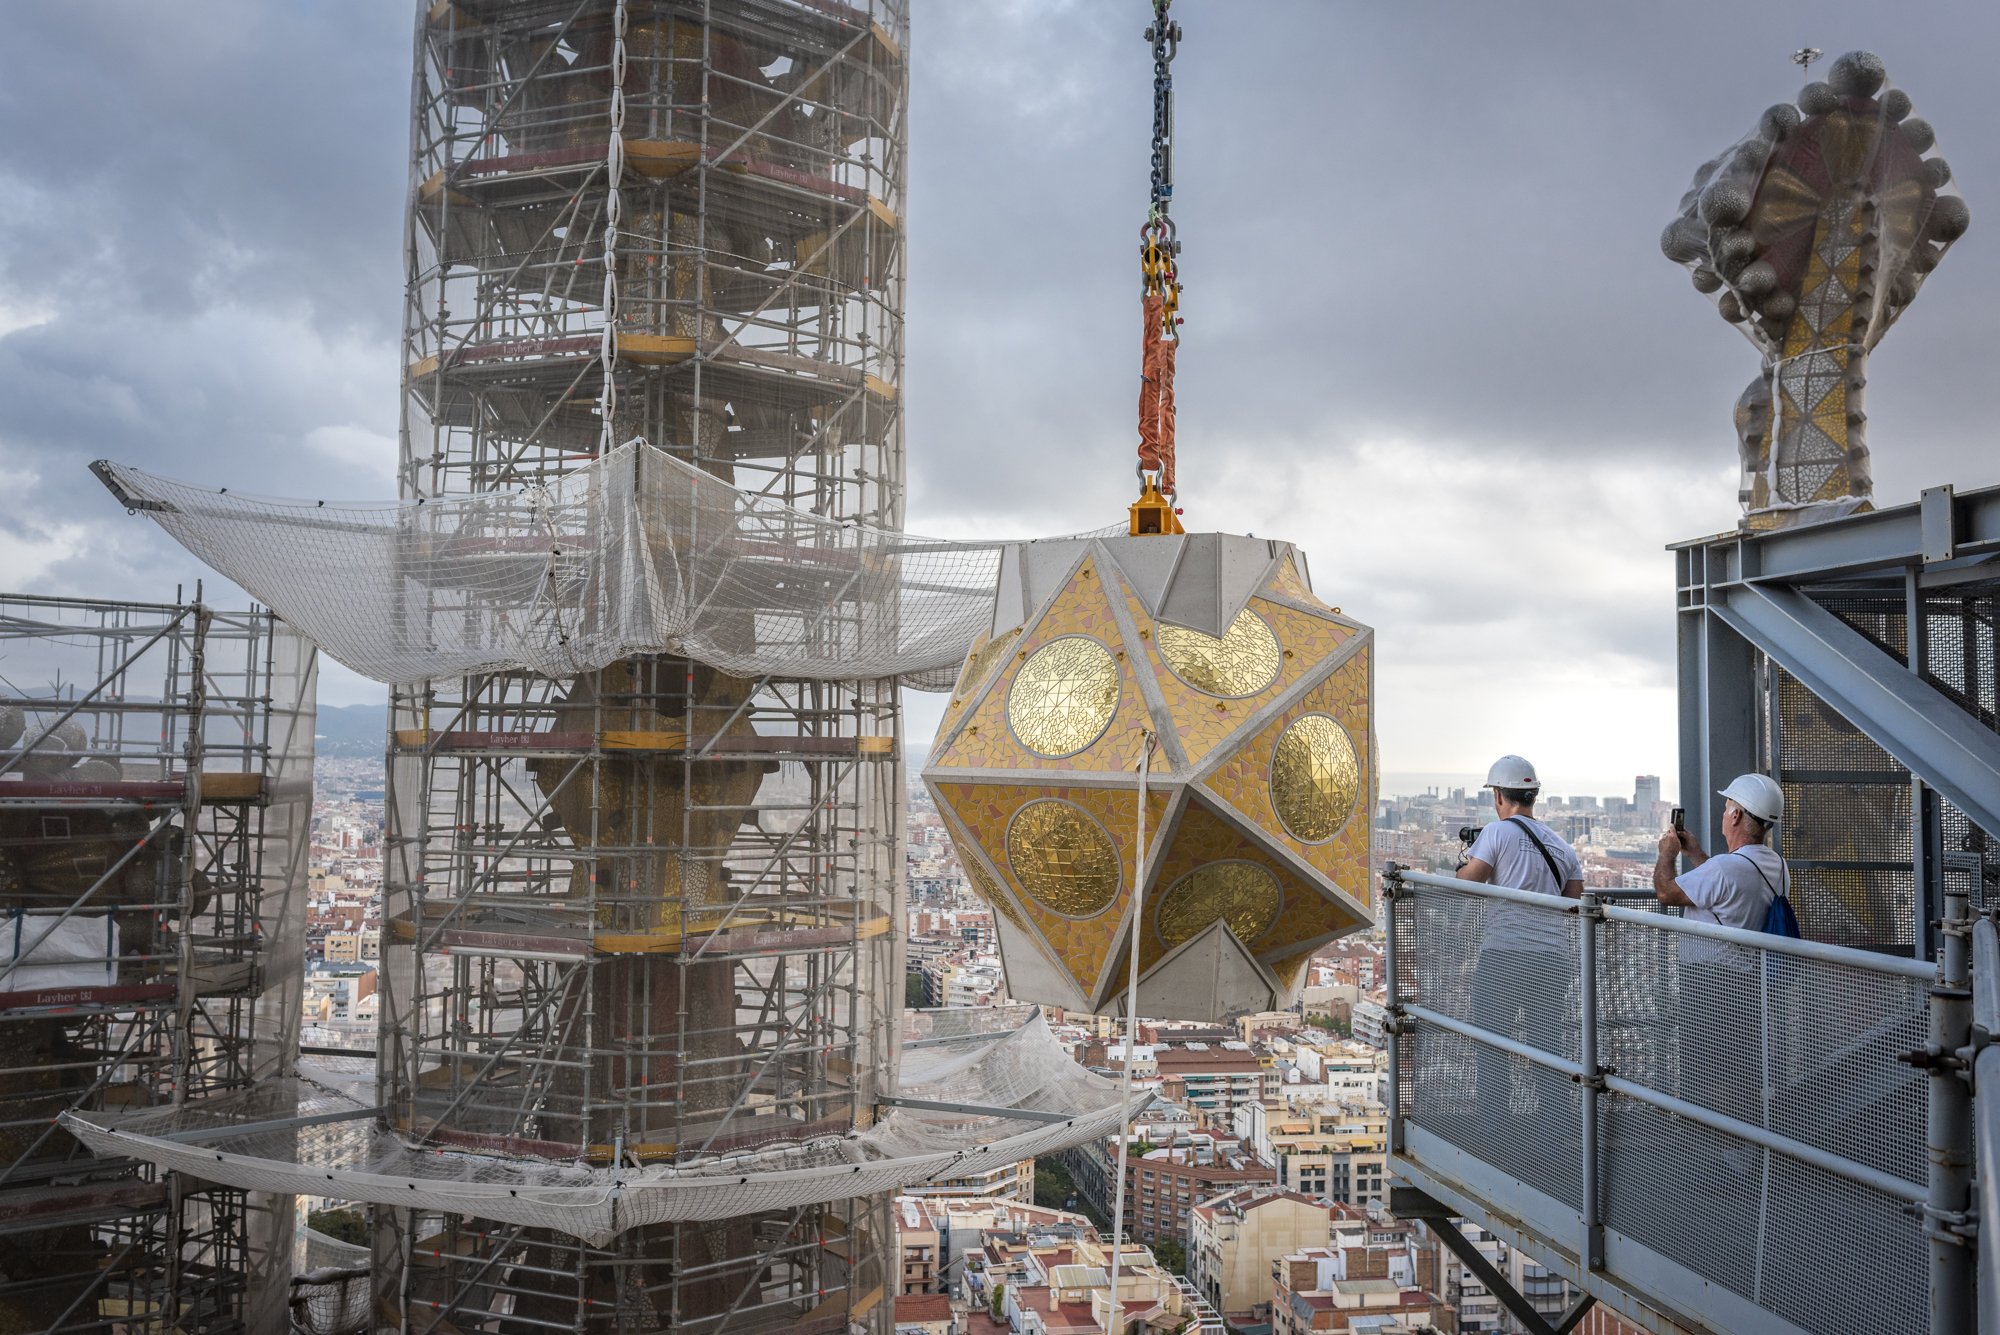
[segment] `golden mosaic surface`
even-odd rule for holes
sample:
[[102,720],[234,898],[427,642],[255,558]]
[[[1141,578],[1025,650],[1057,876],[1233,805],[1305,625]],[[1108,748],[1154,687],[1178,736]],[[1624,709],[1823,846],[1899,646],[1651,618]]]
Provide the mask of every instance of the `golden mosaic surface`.
[[1358,632],[1353,627],[1260,598],[1252,598],[1248,610],[1272,629],[1281,646],[1279,669],[1273,682],[1254,696],[1241,699],[1222,699],[1195,690],[1170,669],[1151,631],[1153,624],[1137,596],[1128,590],[1125,594],[1126,608],[1135,625],[1147,629],[1140,639],[1142,659],[1151,670],[1189,763],[1197,766],[1214,750],[1238,736],[1249,716],[1317,664],[1322,663]]
[[1288,553],[1280,562],[1277,569],[1265,587],[1276,595],[1292,598],[1319,606],[1326,606],[1312,591],[1297,568],[1294,557]]
[[1016,880],[1033,900],[1050,911],[1070,917],[1087,917],[1103,911],[1116,897],[1123,880],[1118,852],[1108,832],[1097,821],[1070,802],[1050,798],[1031,802],[1016,812],[1008,827],[1005,844],[1006,860]]
[[1359,774],[1357,805],[1372,801],[1374,773],[1370,752],[1372,723],[1369,698],[1372,646],[1365,645],[1255,734],[1235,745],[1200,782],[1204,788],[1303,858],[1357,901],[1366,904],[1370,879],[1368,861],[1370,823],[1354,819],[1330,840],[1319,844],[1299,840],[1284,828],[1275,811],[1269,778],[1277,743],[1293,722],[1309,713],[1326,713],[1339,720],[1356,748]]
[[[1013,889],[1016,909],[1029,919],[1030,927],[1045,951],[1089,995],[1093,995],[1114,949],[1124,905],[1130,894],[1130,876],[1122,876],[1117,900],[1096,916],[1073,918],[1054,913],[1027,897],[1003,855],[1010,820],[1024,805],[1053,797],[1081,809],[1109,833],[1121,868],[1132,867],[1136,804],[1132,789],[1078,787],[940,780],[934,786],[940,807],[950,813],[947,828],[966,862],[974,861],[960,841],[967,838],[989,853],[997,868],[1003,889]],[[1169,791],[1156,789],[1148,795],[1147,831],[1157,833],[1168,819],[1173,797]]]
[[961,672],[953,694],[961,701],[975,692],[984,685],[998,663],[1004,659],[1020,634],[1020,628],[1016,627],[984,641],[972,649]]
[[1164,891],[1154,915],[1154,926],[1164,946],[1171,950],[1195,936],[1219,919],[1247,946],[1254,946],[1277,918],[1282,893],[1276,876],[1259,864],[1248,861],[1224,861],[1205,864],[1175,881]]
[[[1300,907],[1323,902],[1319,889],[1278,856],[1267,842],[1226,821],[1197,796],[1185,804],[1170,840],[1152,870],[1151,887],[1171,887],[1205,866],[1221,863],[1251,863],[1270,875],[1281,889],[1281,906],[1274,923],[1262,936],[1244,940],[1254,954],[1259,946],[1283,950],[1295,939],[1285,934],[1284,924],[1298,918]],[[1168,951],[1159,934],[1157,913],[1152,914],[1154,930],[1144,933],[1140,941],[1141,972],[1152,969]],[[1149,888],[1148,903],[1157,904],[1153,889]]]
[[[1137,763],[1142,728],[1147,725],[1143,700],[1125,657],[1122,637],[1113,609],[1090,561],[1085,561],[1036,622],[1015,644],[1012,656],[967,708],[962,727],[946,743],[932,752],[931,769],[1021,769],[1051,771],[1052,777],[1068,772],[1129,770]],[[1053,758],[1027,749],[1009,729],[1006,706],[1013,675],[1039,648],[1065,635],[1083,635],[1114,646],[1121,679],[1118,714],[1097,740],[1075,755]]]
[[1108,648],[1092,638],[1070,636],[1051,641],[1033,652],[1017,671],[1009,689],[1006,707],[1007,720],[1017,740],[1033,752],[1051,759],[1085,750],[1100,737],[1113,718],[1120,698],[1120,671]]
[[1184,627],[1161,623],[1157,625],[1156,636],[1161,655],[1175,675],[1200,692],[1220,697],[1242,697],[1262,692],[1277,680],[1282,662],[1281,647],[1269,624],[1247,607],[1237,615],[1225,635],[1217,637]]
[[1011,925],[1026,930],[1028,925],[1005,891],[1001,889],[977,859],[960,850],[960,863],[975,892]]
[[1274,810],[1287,831],[1302,842],[1317,843],[1331,838],[1352,816],[1359,790],[1359,765],[1351,739],[1335,719],[1316,712],[1295,720],[1280,738],[1271,764],[1270,783]]

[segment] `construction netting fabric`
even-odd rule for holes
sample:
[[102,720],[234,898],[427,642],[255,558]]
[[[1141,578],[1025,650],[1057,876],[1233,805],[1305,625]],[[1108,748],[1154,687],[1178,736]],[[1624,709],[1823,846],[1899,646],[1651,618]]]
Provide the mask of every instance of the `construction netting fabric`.
[[290,1321],[293,1335],[361,1335],[368,1330],[372,1314],[369,1276],[370,1252],[367,1247],[343,1241],[308,1227],[303,1230],[302,1263],[292,1280]]
[[593,670],[638,653],[680,653],[735,675],[854,679],[898,676],[920,688],[947,690],[977,634],[987,629],[1003,542],[942,541],[825,517],[729,484],[637,439],[548,483],[518,490],[379,503],[282,500],[193,486],[102,460],[92,467],[123,504],[150,517],[182,545],[311,637],[328,655],[365,676],[388,683],[514,669],[561,677]]
[[1113,1133],[1122,1120],[1119,1088],[1069,1059],[1033,1006],[910,1013],[900,1081],[901,1098],[953,1105],[955,1110],[885,1106],[867,1129],[665,1165],[618,1167],[450,1150],[423,1144],[386,1128],[351,1085],[345,1092],[304,1075],[276,1078],[239,1094],[135,1113],[65,1113],[64,1125],[99,1154],[136,1158],[227,1185],[437,1210],[505,1223],[556,1229],[599,1245],[628,1228],[669,1221],[721,1219],[896,1190],[1068,1148]]

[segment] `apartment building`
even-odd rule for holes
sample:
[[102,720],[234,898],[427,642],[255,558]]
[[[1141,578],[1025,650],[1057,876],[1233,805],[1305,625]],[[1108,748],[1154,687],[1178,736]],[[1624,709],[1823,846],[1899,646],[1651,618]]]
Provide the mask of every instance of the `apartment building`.
[[1372,1335],[1451,1328],[1452,1310],[1444,1299],[1398,1272],[1394,1248],[1349,1248],[1317,1247],[1288,1254],[1272,1264],[1272,1335],[1337,1335],[1365,1331]]
[[1193,1132],[1185,1145],[1150,1149],[1127,1159],[1125,1221],[1129,1236],[1144,1241],[1187,1239],[1193,1207],[1237,1186],[1275,1182],[1273,1170],[1248,1154],[1238,1142],[1206,1132]]
[[1331,1243],[1329,1206],[1325,1203],[1275,1186],[1257,1185],[1229,1190],[1191,1209],[1187,1249],[1188,1278],[1232,1326],[1243,1328],[1270,1322],[1272,1263],[1284,1255]]
[[1275,1111],[1260,1105],[1244,1105],[1234,1109],[1232,1130],[1260,1161],[1274,1168],[1278,1185],[1313,1198],[1323,1198],[1353,1205],[1381,1204],[1387,1200],[1387,1113],[1381,1105],[1370,1100],[1302,1102]]
[[993,1166],[923,1183],[912,1184],[905,1189],[910,1196],[922,1198],[950,1198],[956,1200],[979,1200],[1032,1202],[1034,1190],[1034,1160],[1028,1159]]

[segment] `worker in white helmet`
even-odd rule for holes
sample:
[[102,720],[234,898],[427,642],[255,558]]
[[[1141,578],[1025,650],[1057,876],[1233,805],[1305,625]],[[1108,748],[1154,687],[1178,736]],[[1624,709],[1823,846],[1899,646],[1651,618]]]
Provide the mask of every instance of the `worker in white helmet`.
[[[1518,755],[1505,755],[1492,764],[1483,788],[1490,789],[1497,820],[1482,827],[1458,873],[1460,879],[1497,884],[1517,889],[1576,897],[1583,891],[1581,861],[1567,842],[1533,816],[1541,782],[1532,764]],[[1563,919],[1555,918],[1556,928],[1561,929]]]
[[[1471,998],[1471,1019],[1481,1027],[1559,1056],[1564,1054],[1574,1019],[1570,995],[1577,965],[1573,918],[1553,905],[1545,908],[1507,901],[1487,901]],[[1496,819],[1482,828],[1472,844],[1458,878],[1554,896],[1580,897],[1583,887],[1581,862],[1570,845],[1533,815],[1542,782],[1532,764],[1518,755],[1505,755],[1491,765],[1484,787],[1491,789]],[[1476,1046],[1481,1114],[1529,1119],[1555,1112],[1542,1098],[1548,1073],[1485,1042]],[[1545,1138],[1525,1134],[1506,1138],[1512,1152],[1531,1153]],[[1547,1165],[1520,1163],[1522,1171],[1538,1171]]]
[[[1766,1056],[1761,1045],[1749,1037],[1761,1033],[1756,950],[1696,935],[1679,938],[1680,990],[1677,1002],[1685,1046],[1680,1063],[1682,1097],[1748,1121],[1759,1117]],[[1719,793],[1725,798],[1722,828],[1728,851],[1710,856],[1686,830],[1670,829],[1660,837],[1653,881],[1659,903],[1682,908],[1687,919],[1761,932],[1773,899],[1787,886],[1785,860],[1767,841],[1784,816],[1784,793],[1768,775],[1740,775]],[[1690,864],[1686,871],[1676,871],[1682,857]]]
[[[1687,831],[1669,828],[1660,838],[1653,879],[1656,896],[1662,905],[1682,907],[1690,919],[1750,930],[1761,930],[1772,901],[1786,881],[1785,861],[1766,841],[1783,816],[1784,796],[1781,787],[1767,775],[1741,774],[1719,793],[1725,798],[1722,829],[1728,852],[1711,857]],[[1685,856],[1689,870],[1677,872],[1677,860]]]

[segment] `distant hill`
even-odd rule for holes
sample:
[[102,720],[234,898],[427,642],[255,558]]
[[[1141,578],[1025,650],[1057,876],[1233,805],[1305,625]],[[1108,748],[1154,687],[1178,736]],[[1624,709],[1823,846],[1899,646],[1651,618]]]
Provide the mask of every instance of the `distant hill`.
[[319,706],[316,722],[316,748],[318,754],[333,757],[380,757],[384,754],[387,707],[386,702],[341,706]]

